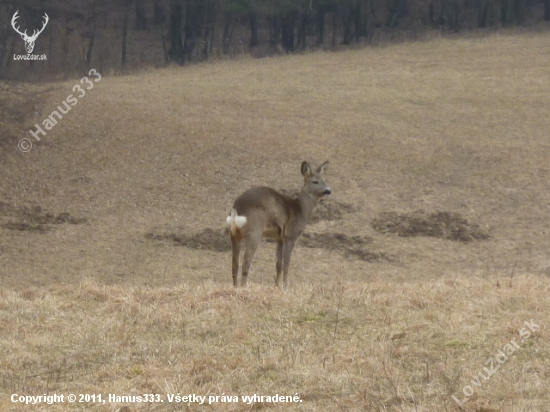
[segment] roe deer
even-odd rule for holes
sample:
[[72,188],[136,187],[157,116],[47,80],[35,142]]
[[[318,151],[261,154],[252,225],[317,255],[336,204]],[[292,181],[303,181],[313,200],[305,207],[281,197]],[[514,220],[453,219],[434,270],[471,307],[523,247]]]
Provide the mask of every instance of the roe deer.
[[304,161],[301,166],[301,172],[304,177],[304,184],[297,199],[285,196],[269,187],[257,187],[247,190],[236,199],[230,214],[226,220],[231,229],[232,261],[232,274],[234,287],[238,285],[238,272],[241,241],[245,239],[246,249],[242,266],[242,287],[248,283],[248,273],[254,255],[262,236],[275,239],[277,243],[276,258],[276,285],[279,286],[280,277],[283,272],[283,284],[286,289],[291,254],[297,239],[302,233],[320,199],[325,195],[329,195],[333,192],[325,182],[323,177],[328,161],[324,163],[314,171],[308,162]]

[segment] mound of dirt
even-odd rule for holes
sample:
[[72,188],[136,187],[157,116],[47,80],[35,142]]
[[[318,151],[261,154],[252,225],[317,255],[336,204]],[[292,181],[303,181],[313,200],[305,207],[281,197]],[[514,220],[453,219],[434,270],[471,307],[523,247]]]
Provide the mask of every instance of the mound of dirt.
[[383,233],[394,233],[400,236],[406,237],[413,236],[426,236],[465,242],[489,238],[488,232],[479,225],[464,218],[458,213],[452,212],[435,212],[430,214],[424,211],[420,210],[411,213],[399,214],[394,212],[382,213],[372,221],[371,226],[376,230]]
[[52,229],[56,225],[67,223],[72,224],[80,224],[86,222],[86,218],[76,218],[66,211],[58,214],[44,211],[39,205],[31,208],[25,207],[16,207],[4,202],[0,202],[0,220],[8,220],[0,226],[10,230],[31,231],[44,233]]

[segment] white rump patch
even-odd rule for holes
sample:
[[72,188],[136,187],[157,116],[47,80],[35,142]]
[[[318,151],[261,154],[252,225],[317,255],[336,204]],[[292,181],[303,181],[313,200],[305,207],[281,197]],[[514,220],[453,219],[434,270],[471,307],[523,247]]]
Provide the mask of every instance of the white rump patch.
[[232,209],[231,212],[230,216],[228,216],[226,220],[227,224],[231,227],[231,231],[234,235],[235,234],[237,230],[241,228],[246,224],[247,220],[248,219],[244,216],[238,216],[236,209]]
[[236,216],[235,219],[235,223],[238,228],[242,228],[246,223],[247,222],[247,218],[244,216]]

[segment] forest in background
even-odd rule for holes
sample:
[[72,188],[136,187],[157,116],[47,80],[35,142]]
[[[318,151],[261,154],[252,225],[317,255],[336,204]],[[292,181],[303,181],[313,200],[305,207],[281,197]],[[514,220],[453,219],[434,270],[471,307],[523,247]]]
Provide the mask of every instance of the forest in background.
[[[550,21],[550,0],[148,0],[26,0],[18,1],[0,0],[0,80],[57,80],[79,75],[92,68],[106,74],[130,72],[149,67],[162,67],[172,63],[182,65],[219,58],[247,55],[258,57],[320,49],[335,49],[355,44],[388,41],[414,40],[431,31],[456,32],[478,29],[533,25],[543,21]],[[14,14],[18,11],[15,27],[29,34],[44,27],[37,40],[32,54],[48,56],[45,61],[16,61],[13,56],[26,53],[25,44],[12,26]],[[49,20],[44,28],[45,14]]]

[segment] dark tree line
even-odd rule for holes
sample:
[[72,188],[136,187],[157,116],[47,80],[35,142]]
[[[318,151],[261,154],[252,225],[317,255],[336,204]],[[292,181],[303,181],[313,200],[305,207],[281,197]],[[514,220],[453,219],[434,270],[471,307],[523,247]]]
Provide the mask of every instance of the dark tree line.
[[[257,56],[292,52],[322,47],[327,49],[359,42],[370,42],[377,38],[406,38],[431,29],[454,31],[471,29],[531,24],[540,20],[550,21],[550,0],[69,0],[0,0],[0,77],[20,78],[25,75],[49,74],[68,75],[93,67],[106,71],[124,71],[147,65],[164,65],[170,62],[180,64],[228,55],[252,53]],[[29,32],[39,27],[43,13],[48,13],[50,18],[49,27],[40,35],[35,52],[48,54],[47,62],[14,62],[13,54],[24,54],[22,39],[11,27],[11,20],[15,10],[19,10],[21,27],[28,28]]]

